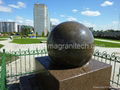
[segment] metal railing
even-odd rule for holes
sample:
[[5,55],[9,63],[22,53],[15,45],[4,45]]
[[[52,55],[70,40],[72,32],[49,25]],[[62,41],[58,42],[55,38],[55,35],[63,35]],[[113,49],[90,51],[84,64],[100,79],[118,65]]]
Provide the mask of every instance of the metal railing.
[[0,72],[0,90],[7,90],[6,81],[6,62],[5,49],[3,49],[2,60],[2,62]]
[[[42,49],[30,50],[30,49],[23,51],[22,50],[16,51],[5,52],[5,49],[3,52],[2,60],[1,71],[0,76],[1,74],[0,80],[1,78],[0,83],[0,90],[4,90],[8,88],[7,87],[6,85],[18,82],[19,81],[19,77],[34,73],[35,73],[35,62],[34,58],[36,57],[43,56],[47,56],[48,54],[46,48],[44,48]],[[93,55],[93,57],[94,59],[99,61],[102,62],[109,64],[113,65],[112,66],[111,84],[111,85],[116,87],[120,87],[120,57],[115,55],[113,52],[111,55],[106,52],[100,52],[97,50],[96,50]]]
[[35,62],[34,58],[40,56],[46,56],[47,54],[47,50],[45,49],[37,49],[36,47],[36,50],[30,50],[30,49],[22,51],[23,50],[16,51],[6,52],[7,55],[10,55],[10,62],[9,60],[6,68],[7,70],[7,81],[11,83],[15,81],[19,80],[19,77],[34,73],[35,73]]
[[109,54],[105,51],[103,52],[98,51],[100,50],[96,50],[94,53],[93,57],[96,61],[97,60],[101,62],[105,62],[104,63],[112,65],[112,69],[111,80],[111,85],[114,87],[120,87],[120,57],[115,55],[115,53]]

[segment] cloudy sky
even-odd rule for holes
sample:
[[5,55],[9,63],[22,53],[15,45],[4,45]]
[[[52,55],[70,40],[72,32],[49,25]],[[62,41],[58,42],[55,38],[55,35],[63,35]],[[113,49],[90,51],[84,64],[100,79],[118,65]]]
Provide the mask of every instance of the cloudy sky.
[[51,20],[53,24],[58,24],[65,21],[77,21],[86,25],[86,26],[93,27],[97,30],[108,29],[120,29],[120,24],[119,26],[120,20],[120,0],[0,0],[0,21],[15,21],[19,23],[20,24],[33,25],[33,11],[34,3],[38,2],[41,3],[45,3],[48,7],[50,15]]

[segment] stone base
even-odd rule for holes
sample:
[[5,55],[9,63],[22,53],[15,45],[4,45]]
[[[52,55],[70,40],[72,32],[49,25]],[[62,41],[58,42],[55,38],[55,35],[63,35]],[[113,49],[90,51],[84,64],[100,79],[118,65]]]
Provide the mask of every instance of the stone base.
[[[36,74],[36,77],[39,82],[39,83],[43,90],[108,90],[108,89],[110,85],[111,69],[111,65],[106,64],[95,60],[91,60],[88,65],[84,66],[85,67],[69,68],[61,68],[54,65],[51,60],[50,57],[46,56],[47,57],[39,57],[35,58],[36,62],[36,70],[40,73]],[[42,66],[42,71],[41,69]]]

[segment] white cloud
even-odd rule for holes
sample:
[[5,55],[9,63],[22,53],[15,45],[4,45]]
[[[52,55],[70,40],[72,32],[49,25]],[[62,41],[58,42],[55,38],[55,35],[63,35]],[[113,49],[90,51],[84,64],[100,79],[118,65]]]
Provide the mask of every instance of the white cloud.
[[0,0],[0,4],[3,4],[3,2],[4,1]]
[[10,19],[6,20],[9,22],[13,22],[15,20]]
[[56,25],[60,23],[60,20],[56,18],[51,18],[50,20],[54,26],[55,25]]
[[77,13],[79,10],[75,9],[72,10],[73,13]]
[[80,23],[86,26],[87,27],[91,27],[95,28],[97,25],[88,21],[77,21]]
[[19,6],[11,4],[8,6],[14,8],[19,8]]
[[102,14],[98,11],[97,11],[85,10],[87,11],[82,11],[81,13],[82,15],[91,16],[98,16]]
[[22,2],[18,2],[17,5],[13,4],[9,4],[8,6],[14,8],[25,8],[26,6],[26,4]]
[[100,5],[103,7],[108,6],[112,6],[114,3],[115,2],[106,1]]
[[63,18],[67,16],[64,15],[60,15],[60,17],[64,17]]
[[[105,25],[97,25],[93,23],[88,21],[80,21],[80,23],[84,24],[85,26],[87,26],[87,27],[93,27],[94,30],[108,30],[108,29],[114,29],[117,30],[118,27],[118,24],[115,23],[119,23],[117,21],[113,21],[112,23],[109,24],[105,24]],[[113,24],[114,23],[114,24]]]
[[78,21],[77,18],[76,18],[72,16],[61,15],[59,16],[69,21]]
[[[93,23],[94,30],[106,30],[110,29],[119,30],[120,26],[119,21],[113,21],[110,23],[106,24],[102,25],[104,24],[94,25]],[[92,23],[91,22],[91,24],[92,24]]]
[[[118,30],[120,28],[119,21],[112,21],[111,23],[102,25],[103,24],[99,25],[101,24],[98,25],[95,23],[87,21],[80,21],[76,18],[71,16],[66,16],[66,19],[70,21],[72,21],[73,20],[81,23],[88,27],[93,27],[95,31],[96,30],[106,30],[111,29]],[[55,18],[51,18],[51,21],[53,25],[57,25],[58,24],[62,22],[58,19],[56,18]],[[70,19],[71,20],[69,20],[69,19]],[[65,21],[66,21],[66,20],[65,19]]]
[[67,20],[70,21],[77,21],[77,18],[70,16],[68,16]]
[[33,20],[27,19],[25,21],[25,25],[28,25],[33,26]]
[[26,19],[20,16],[17,16],[15,21],[19,24],[22,25],[28,25],[33,26],[33,20],[29,19]]
[[119,30],[118,24],[114,24],[111,23],[104,25],[98,25],[96,28],[96,30],[106,30],[110,29]]
[[20,16],[17,16],[16,18],[16,22],[20,24],[23,24],[24,20],[24,18]]
[[82,21],[81,23],[88,27],[96,27],[96,25],[90,22],[86,21]]
[[86,10],[90,10],[90,8],[86,8]]
[[119,24],[119,22],[117,21],[112,21],[112,24]]
[[26,7],[26,4],[22,2],[18,2],[18,6],[24,8]]
[[[68,20],[66,21],[76,21],[81,23],[88,27],[93,27],[95,31],[96,30],[104,30],[111,29],[118,30],[120,27],[119,21],[115,21],[115,20],[108,24],[101,25],[103,24],[99,25],[101,24],[97,25],[94,21],[94,24],[93,22],[85,21],[80,21],[76,18],[72,16],[65,16],[65,17],[64,21]],[[61,23],[62,22],[58,19],[56,18],[51,18],[51,21],[53,25],[57,25]]]
[[0,6],[0,12],[12,12],[12,9],[9,7],[4,6]]

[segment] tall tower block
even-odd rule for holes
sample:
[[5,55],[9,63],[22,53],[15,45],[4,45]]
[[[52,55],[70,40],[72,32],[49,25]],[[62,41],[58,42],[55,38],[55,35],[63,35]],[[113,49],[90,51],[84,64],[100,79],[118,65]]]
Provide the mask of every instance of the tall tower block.
[[35,4],[34,7],[34,26],[35,32],[36,32],[40,35],[42,35],[42,32],[44,32],[44,36],[49,30],[50,32],[50,21],[49,17],[48,10],[47,6],[44,4]]

